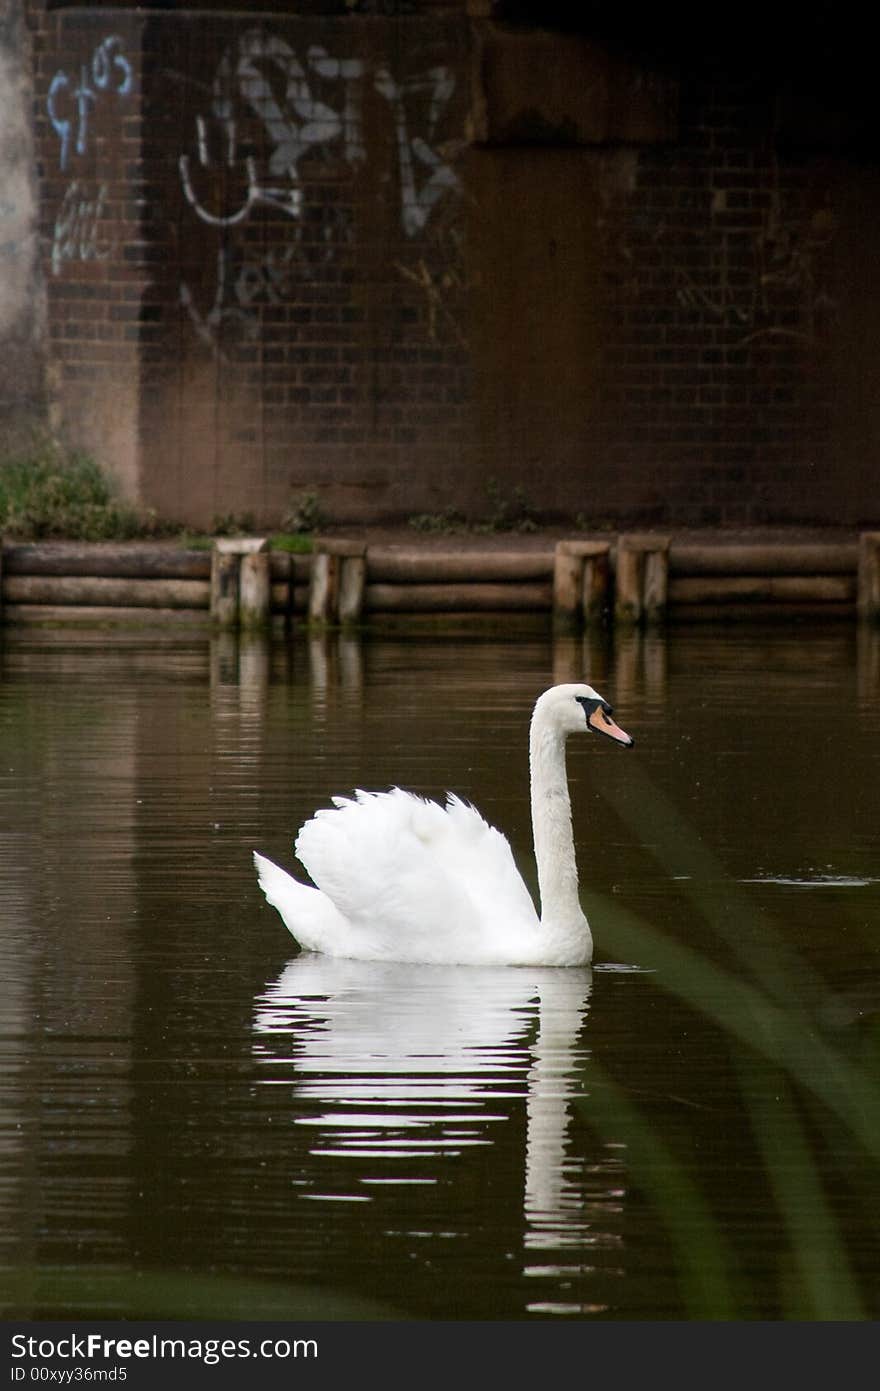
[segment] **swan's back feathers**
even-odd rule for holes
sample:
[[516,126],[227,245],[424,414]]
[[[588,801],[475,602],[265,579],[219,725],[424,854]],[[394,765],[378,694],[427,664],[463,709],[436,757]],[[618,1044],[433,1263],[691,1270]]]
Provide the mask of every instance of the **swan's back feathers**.
[[381,793],[356,792],[353,798],[334,798],[334,806],[320,811],[302,827],[296,841],[296,853],[317,886],[351,928],[359,943],[358,954],[369,948],[369,956],[426,961],[469,959],[479,935],[485,960],[487,924],[492,938],[497,930],[499,959],[508,953],[518,925],[533,930],[539,925],[533,902],[515,866],[509,842],[471,806],[450,794],[445,807],[396,788]]

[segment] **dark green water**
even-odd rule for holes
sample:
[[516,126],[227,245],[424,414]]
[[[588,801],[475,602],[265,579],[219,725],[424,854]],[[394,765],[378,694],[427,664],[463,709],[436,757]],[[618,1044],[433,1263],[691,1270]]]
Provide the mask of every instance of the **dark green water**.
[[[876,1197],[880,1150],[880,659],[877,636],[836,628],[694,629],[594,644],[376,639],[257,645],[10,633],[0,660],[0,1263],[6,1316],[424,1317],[442,1319],[877,1318],[880,1259]],[[531,883],[526,734],[530,704],[546,684],[586,678],[608,697],[637,744],[631,754],[587,738],[570,746],[569,763],[582,887],[598,953],[593,971],[416,967],[338,962],[302,955],[258,891],[249,861],[255,847],[290,867],[296,827],[335,792],[399,784],[430,796],[457,790],[507,833]]]

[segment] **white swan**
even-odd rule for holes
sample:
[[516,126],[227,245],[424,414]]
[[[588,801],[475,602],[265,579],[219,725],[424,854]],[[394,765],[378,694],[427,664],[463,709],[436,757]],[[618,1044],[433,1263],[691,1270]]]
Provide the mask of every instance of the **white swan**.
[[580,903],[565,760],[565,741],[569,734],[589,731],[604,734],[627,748],[634,742],[611,718],[611,706],[587,684],[552,686],[536,701],[530,727],[531,810],[541,907],[540,919],[516,866],[508,840],[458,797],[449,793],[445,808],[396,788],[379,794],[357,791],[353,799],[333,798],[334,807],[320,811],[299,830],[295,851],[317,887],[302,884],[259,853],[253,854],[260,886],[302,948],[336,957],[443,964],[580,966],[592,961],[592,936]]

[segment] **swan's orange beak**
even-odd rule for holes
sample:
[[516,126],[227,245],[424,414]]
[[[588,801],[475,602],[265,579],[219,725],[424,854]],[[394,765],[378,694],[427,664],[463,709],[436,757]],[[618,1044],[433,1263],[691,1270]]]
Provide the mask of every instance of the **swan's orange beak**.
[[626,733],[617,725],[603,706],[599,704],[588,714],[588,722],[592,730],[598,733],[603,734],[625,747],[633,747],[634,739]]

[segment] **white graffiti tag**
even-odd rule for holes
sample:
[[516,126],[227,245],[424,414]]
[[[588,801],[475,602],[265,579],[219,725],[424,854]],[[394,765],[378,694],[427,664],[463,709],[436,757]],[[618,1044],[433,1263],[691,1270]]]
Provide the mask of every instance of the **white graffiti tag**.
[[[452,168],[444,162],[428,142],[433,139],[440,115],[451,99],[455,86],[455,76],[444,66],[436,66],[422,76],[397,84],[386,69],[379,69],[375,79],[376,89],[391,103],[394,111],[400,172],[402,222],[405,233],[412,237],[424,229],[434,206],[446,192],[460,190],[460,181]],[[407,97],[428,95],[427,138],[410,135],[406,107]],[[417,186],[416,163],[429,171],[429,176],[421,187]]]
[[187,313],[199,338],[219,357],[224,356],[219,348],[219,336],[225,321],[235,324],[244,338],[251,339],[256,337],[258,330],[258,322],[237,305],[228,305],[227,283],[229,276],[226,253],[221,247],[217,254],[217,282],[214,303],[204,315],[199,311],[191,291],[186,284],[181,285],[180,302]]
[[[212,226],[232,226],[244,220],[256,203],[269,204],[296,218],[301,212],[301,193],[297,164],[309,148],[343,138],[346,159],[353,162],[365,157],[360,129],[358,93],[363,65],[357,60],[338,62],[318,46],[308,51],[308,66],[322,78],[343,82],[346,93],[342,115],[314,97],[305,71],[288,44],[281,38],[250,29],[240,39],[236,55],[225,54],[215,75],[211,117],[220,124],[227,168],[236,164],[238,102],[250,108],[262,124],[271,142],[267,168],[273,182],[261,181],[254,156],[244,158],[242,173],[246,194],[232,212],[215,213],[203,205],[195,192],[189,156],[181,155],[179,164],[184,195],[199,217]],[[210,166],[205,117],[197,117],[198,160],[205,170]],[[277,96],[271,77],[275,76],[284,90],[283,100]]]
[[[293,180],[286,186],[272,186],[262,182],[258,175],[256,160],[250,156],[246,157],[243,164],[244,196],[233,212],[215,213],[203,205],[194,188],[188,155],[181,155],[179,161],[182,187],[185,197],[201,220],[213,226],[233,226],[245,220],[254,206],[259,203],[274,206],[294,218],[300,214],[300,191]],[[200,164],[205,169],[211,167],[207,152],[206,123],[203,117],[197,117],[197,130]],[[227,168],[234,169],[237,161],[233,152],[226,157]],[[227,129],[227,149],[232,144],[233,126]]]
[[[211,135],[216,126],[226,172],[237,171],[242,192],[232,209],[212,210],[198,193],[191,155],[181,154],[179,164],[183,194],[200,219],[213,227],[233,226],[245,220],[256,204],[267,204],[296,219],[302,212],[301,160],[309,152],[334,146],[342,161],[353,166],[367,160],[363,123],[364,62],[357,58],[334,58],[322,47],[311,45],[303,62],[283,38],[255,29],[244,32],[235,48],[223,56],[214,79],[210,115],[196,117],[198,163],[206,178],[214,166]],[[374,72],[373,87],[392,107],[401,192],[401,222],[407,237],[423,232],[435,205],[446,193],[460,190],[459,178],[434,143],[439,123],[457,86],[453,72],[443,65],[398,83],[384,65]],[[253,153],[240,157],[240,127],[255,116],[266,137],[265,178]],[[416,104],[426,110],[423,132],[414,134]],[[335,90],[339,98],[333,106],[323,99]]]
[[[310,146],[329,143],[343,135],[345,140],[345,157],[350,161],[364,156],[364,150],[360,132],[359,103],[354,95],[364,71],[359,60],[341,62],[331,59],[324,49],[314,46],[308,50],[307,65],[315,74],[345,83],[345,113],[341,115],[316,97],[311,89],[304,69],[287,43],[279,37],[264,37],[256,30],[242,36],[237,64],[233,75],[228,55],[222,62],[215,81],[215,114],[229,119],[232,113],[228,92],[236,82],[241,95],[262,121],[274,145],[269,161],[269,169],[274,175],[287,173],[296,178],[297,163]],[[284,106],[278,104],[268,72],[262,70],[270,65],[276,69],[284,86]]]
[[72,260],[86,261],[108,259],[110,248],[100,241],[98,233],[99,224],[103,216],[107,190],[106,184],[100,184],[93,196],[88,196],[88,188],[76,178],[70,184],[65,194],[54,228],[51,261],[53,275],[58,276],[65,261]]
[[303,253],[298,225],[290,243],[283,247],[271,247],[254,257],[245,256],[240,259],[222,247],[217,252],[216,288],[212,306],[202,315],[191,288],[184,282],[180,289],[180,303],[188,315],[198,336],[218,358],[224,358],[221,341],[237,338],[253,342],[260,333],[259,305],[280,305],[291,297],[297,282],[319,278],[323,268],[334,260],[340,248],[351,241],[351,228],[347,216],[342,210],[334,210],[324,220],[323,232],[319,240],[310,243],[308,259]]

